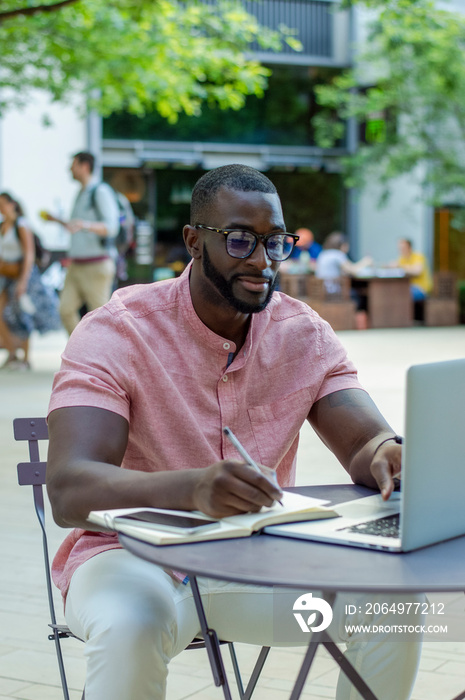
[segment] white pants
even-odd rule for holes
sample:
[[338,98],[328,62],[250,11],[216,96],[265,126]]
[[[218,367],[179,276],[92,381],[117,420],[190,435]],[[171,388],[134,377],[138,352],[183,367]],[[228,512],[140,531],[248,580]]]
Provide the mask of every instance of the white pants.
[[[87,674],[85,693],[87,700],[164,700],[169,661],[183,650],[200,631],[190,585],[178,583],[159,567],[137,558],[123,550],[111,550],[93,557],[78,569],[73,576],[66,604],[66,620],[72,631],[86,641]],[[286,590],[243,585],[197,578],[209,626],[215,629],[220,639],[258,645],[281,646],[279,636],[284,635],[284,644],[301,646],[307,642],[289,609],[280,617],[279,595],[298,596],[301,592],[291,593]],[[401,641],[388,634],[372,641],[345,633],[343,607],[349,603],[363,610],[367,596],[339,595],[334,610],[333,622],[329,630],[334,641],[347,643],[346,656],[380,700],[408,700],[419,665],[420,641]],[[338,700],[359,700],[360,696],[341,671],[336,696]],[[369,618],[370,624],[406,624],[406,618],[379,614]],[[370,601],[396,601],[396,596],[370,596]],[[368,622],[363,613],[350,619],[351,624]],[[424,600],[415,596],[397,596],[404,602]],[[408,624],[420,624],[420,617],[410,614]]]

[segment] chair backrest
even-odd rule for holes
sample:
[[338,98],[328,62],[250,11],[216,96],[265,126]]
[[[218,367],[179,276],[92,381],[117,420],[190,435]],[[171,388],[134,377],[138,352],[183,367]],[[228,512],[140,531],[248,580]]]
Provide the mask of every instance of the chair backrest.
[[317,299],[323,301],[329,301],[333,302],[350,300],[350,296],[351,282],[349,276],[344,276],[327,280],[319,278],[315,276],[308,276],[306,283],[307,285],[307,294],[310,299]]
[[[50,562],[45,522],[44,494],[43,490],[46,478],[46,462],[40,460],[39,441],[48,439],[48,426],[44,417],[38,418],[18,418],[13,421],[14,436],[17,441],[28,441],[30,461],[17,464],[18,480],[19,486],[32,486],[34,507],[42,532],[42,544],[50,617],[52,633],[48,638],[55,643],[57,657],[63,692],[64,700],[69,700],[69,693],[60,642],[61,638],[74,636],[65,625],[57,624],[53,596],[53,586],[51,576]],[[84,700],[85,693],[81,696]]]
[[39,452],[38,440],[48,440],[48,427],[45,418],[42,417],[38,418],[16,418],[13,422],[14,436],[16,441],[28,441],[29,445],[30,462],[18,464],[18,480],[20,485],[45,485],[45,472],[46,462],[41,462]]
[[46,476],[46,462],[40,460],[39,445],[39,440],[48,440],[48,426],[44,417],[38,418],[16,418],[13,422],[14,436],[16,441],[28,441],[30,461],[17,464],[18,480],[19,486],[32,486],[35,511],[42,531],[44,560],[50,612],[52,624],[57,624],[53,599],[47,536],[45,527],[44,488]]
[[279,283],[281,291],[291,297],[299,299],[306,296],[306,280],[309,275],[305,274],[296,274],[281,272],[280,273]]
[[446,271],[439,271],[434,273],[433,280],[433,296],[437,298],[446,299],[458,299],[457,276],[454,272]]

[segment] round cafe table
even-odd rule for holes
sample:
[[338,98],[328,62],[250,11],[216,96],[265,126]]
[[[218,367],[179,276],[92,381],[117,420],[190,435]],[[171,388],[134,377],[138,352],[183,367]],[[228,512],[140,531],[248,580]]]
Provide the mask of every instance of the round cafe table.
[[[123,547],[136,556],[159,565],[186,572],[189,576],[216,684],[223,686],[224,695],[227,700],[231,697],[216,636],[208,626],[197,585],[197,576],[262,586],[272,586],[321,591],[328,602],[333,604],[337,593],[343,592],[400,594],[404,593],[465,591],[465,536],[407,553],[391,553],[332,544],[327,544],[262,534],[243,538],[186,544],[157,546],[120,533],[119,538]],[[318,644],[323,644],[367,700],[377,699],[351,665],[342,656],[325,630],[313,635],[289,700],[296,700],[300,697]],[[301,487],[295,490],[309,496],[329,499],[330,504],[374,493],[363,487],[348,485]],[[465,692],[453,699],[465,698]]]

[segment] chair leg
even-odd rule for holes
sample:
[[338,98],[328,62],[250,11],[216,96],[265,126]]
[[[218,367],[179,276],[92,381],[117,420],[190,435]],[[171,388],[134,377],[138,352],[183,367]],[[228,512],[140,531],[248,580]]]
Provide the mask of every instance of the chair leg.
[[454,700],[464,700],[465,696],[465,691],[464,691],[457,696],[452,699]]
[[69,695],[65,670],[58,629],[53,629],[53,637],[55,645],[57,658],[58,662],[61,681],[62,685],[64,700],[69,700]]
[[229,649],[232,663],[235,676],[238,687],[238,689],[240,700],[242,700],[244,696],[244,689],[241,675],[234,646],[233,642],[228,642]]
[[254,691],[270,649],[270,647],[262,647],[246,688],[244,691],[244,689],[235,650],[233,643],[228,643],[230,654],[238,688],[240,700],[250,700],[251,697]]
[[359,691],[363,698],[367,700],[377,700],[377,698],[348,660],[344,656],[337,646],[325,632],[321,633],[324,635],[322,643],[325,648],[328,652],[338,664],[342,670],[349,679],[354,687]]

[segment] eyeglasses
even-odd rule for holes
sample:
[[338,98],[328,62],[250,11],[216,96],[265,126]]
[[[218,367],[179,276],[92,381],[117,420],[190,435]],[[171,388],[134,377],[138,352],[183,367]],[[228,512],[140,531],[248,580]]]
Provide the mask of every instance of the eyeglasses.
[[242,259],[249,257],[255,250],[258,240],[264,245],[268,256],[272,261],[281,262],[285,260],[291,255],[299,236],[285,232],[283,233],[271,233],[261,236],[253,232],[241,230],[236,230],[220,229],[200,224],[195,224],[195,228],[211,231],[224,235],[226,240],[226,249],[229,255],[235,258]]

